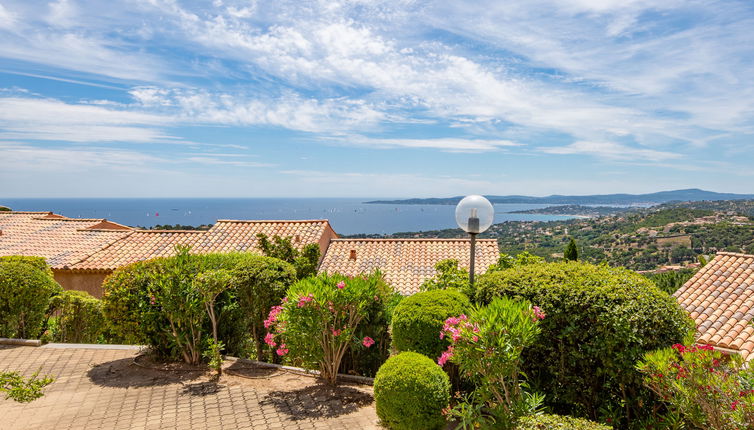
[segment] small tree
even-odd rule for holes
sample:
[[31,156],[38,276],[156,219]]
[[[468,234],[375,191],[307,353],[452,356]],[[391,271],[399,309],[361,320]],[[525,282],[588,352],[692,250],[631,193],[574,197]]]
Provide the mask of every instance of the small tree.
[[575,240],[571,237],[568,244],[565,249],[564,254],[564,259],[567,261],[578,261],[578,257],[579,257],[577,245]]
[[467,291],[469,284],[469,274],[467,270],[460,268],[458,260],[454,259],[444,259],[435,264],[436,275],[424,281],[420,287],[420,291],[429,291],[433,290],[454,288],[463,291]]
[[259,247],[265,256],[279,259],[292,264],[296,268],[297,279],[302,279],[316,274],[320,256],[320,250],[318,244],[313,243],[305,245],[300,251],[293,246],[291,237],[282,238],[274,235],[271,241],[266,234],[260,233],[256,235],[259,242]]
[[231,274],[227,270],[221,269],[219,270],[209,271],[198,274],[194,281],[195,288],[198,289],[203,301],[204,307],[210,319],[213,337],[207,352],[205,355],[209,357],[209,363],[210,367],[216,370],[219,376],[222,374],[222,355],[223,343],[218,340],[218,325],[217,316],[215,310],[215,301],[220,294],[230,287],[232,280]]
[[369,349],[375,342],[371,337],[356,338],[355,334],[359,325],[366,316],[369,305],[375,301],[383,300],[378,285],[381,279],[378,275],[364,276],[349,278],[339,275],[322,275],[302,280],[291,286],[281,305],[273,307],[264,325],[270,330],[264,340],[280,356],[289,356],[292,362],[308,367],[318,367],[322,378],[331,384],[337,383],[337,373],[344,355],[349,348],[364,347]]

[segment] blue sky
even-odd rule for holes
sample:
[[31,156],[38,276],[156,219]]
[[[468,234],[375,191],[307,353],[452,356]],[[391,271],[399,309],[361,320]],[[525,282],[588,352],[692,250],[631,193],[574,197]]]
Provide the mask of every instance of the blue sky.
[[301,1],[56,1],[0,0],[0,197],[235,197],[360,197],[445,196],[477,193],[541,195],[645,192],[694,187],[727,192],[754,193],[754,6],[749,1],[604,0],[444,1],[430,2],[401,0]]

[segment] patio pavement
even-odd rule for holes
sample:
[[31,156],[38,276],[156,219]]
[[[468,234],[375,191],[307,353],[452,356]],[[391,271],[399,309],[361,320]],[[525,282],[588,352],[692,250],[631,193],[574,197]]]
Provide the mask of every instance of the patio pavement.
[[0,346],[0,371],[18,371],[27,377],[41,368],[40,375],[52,375],[56,380],[44,389],[45,396],[30,403],[18,403],[0,394],[0,429],[269,429],[379,429],[370,386],[342,385],[333,391],[310,378],[272,369],[260,369],[236,362],[229,369],[237,374],[243,374],[253,379],[227,374],[217,383],[212,383],[203,372],[153,370],[133,364],[133,358],[139,352],[132,349],[114,349],[88,348],[82,347],[46,347]]

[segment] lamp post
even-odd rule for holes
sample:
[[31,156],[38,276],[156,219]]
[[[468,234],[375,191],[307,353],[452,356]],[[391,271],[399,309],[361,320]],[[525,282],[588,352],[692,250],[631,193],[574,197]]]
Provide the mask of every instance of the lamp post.
[[491,226],[494,216],[494,209],[491,203],[485,197],[478,195],[471,195],[462,199],[458,204],[455,211],[455,215],[456,221],[459,227],[470,235],[470,258],[469,277],[470,287],[474,285],[475,257],[476,235],[485,231]]

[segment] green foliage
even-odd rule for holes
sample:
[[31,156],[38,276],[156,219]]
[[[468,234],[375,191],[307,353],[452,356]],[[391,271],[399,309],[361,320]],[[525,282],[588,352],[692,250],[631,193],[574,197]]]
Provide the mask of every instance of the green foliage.
[[351,279],[341,275],[329,275],[325,274],[301,280],[291,286],[281,305],[272,309],[265,326],[272,329],[265,338],[265,342],[275,349],[279,356],[288,356],[291,362],[310,368],[318,368],[323,379],[332,384],[337,383],[337,374],[344,356],[349,348],[371,348],[375,342],[372,338],[357,338],[356,333],[363,320],[367,317],[369,307],[375,302],[384,302],[386,298],[379,295],[384,291],[380,286],[384,281],[378,272],[368,276],[359,276]]
[[462,291],[467,291],[469,287],[469,274],[467,270],[458,267],[459,263],[458,260],[452,259],[442,260],[435,264],[436,275],[424,281],[420,287],[420,291],[443,290],[453,288]]
[[657,274],[650,274],[644,275],[651,279],[659,289],[667,293],[672,295],[696,273],[696,269],[683,269],[675,271],[669,271]]
[[218,316],[215,308],[217,297],[222,293],[231,287],[233,279],[229,271],[225,269],[218,269],[199,273],[194,279],[194,289],[198,290],[201,297],[205,312],[209,316],[212,329],[212,339],[209,340],[209,348],[204,355],[209,361],[210,368],[215,369],[218,375],[222,375],[222,355],[223,343],[219,341],[218,334]]
[[43,257],[27,256],[4,256],[0,257],[0,263],[9,262],[18,262],[28,264],[35,267],[40,270],[45,272],[51,277],[53,276],[53,272]]
[[[213,331],[211,321],[204,303],[204,298],[194,279],[203,273],[221,270],[231,274],[231,287],[238,285],[236,268],[252,260],[265,259],[261,256],[245,253],[182,255],[169,258],[161,258],[137,263],[118,269],[104,281],[103,309],[111,331],[120,342],[148,345],[159,357],[166,359],[183,359],[188,340],[195,350],[188,355],[192,361],[197,357],[201,357],[201,346],[207,343],[196,340]],[[249,329],[251,316],[246,315],[239,302],[235,288],[228,288],[218,295],[213,308],[217,318],[218,340],[224,344],[227,353],[239,356],[247,356],[251,350],[251,339]],[[174,333],[169,319],[173,319]]]
[[754,428],[754,371],[746,365],[740,355],[728,356],[706,345],[688,346],[677,344],[672,347],[648,353],[637,367],[644,375],[644,381],[647,386],[665,400],[671,410],[683,417],[684,422],[695,428],[716,430]]
[[24,403],[30,402],[43,396],[42,389],[54,381],[53,377],[47,376],[43,378],[38,378],[39,370],[29,378],[24,378],[17,372],[0,372],[0,391],[6,392],[6,399],[12,399],[17,402]]
[[105,323],[101,301],[93,297],[88,293],[83,291],[67,290],[53,297],[50,304],[50,311],[56,316],[56,327],[51,336],[53,341],[68,343],[97,343],[104,333]]
[[[447,319],[440,336],[449,338],[452,343],[437,361],[442,366],[448,361],[457,364],[462,375],[475,383],[472,402],[483,407],[468,405],[468,400],[460,402],[450,410],[449,415],[461,417],[470,429],[494,422],[494,428],[511,429],[519,417],[536,413],[542,405],[543,396],[527,392],[525,383],[521,379],[522,352],[535,342],[540,332],[539,321],[545,317],[539,308],[524,300],[516,300],[503,297],[493,299],[488,306],[473,308],[470,317],[463,315]],[[470,415],[469,410],[476,413]]]
[[501,253],[496,264],[490,265],[486,273],[489,273],[518,266],[533,264],[537,264],[545,262],[544,258],[532,254],[528,252],[522,252],[514,256],[506,253]]
[[26,258],[21,257],[7,260],[0,262],[0,337],[19,338],[36,338],[41,335],[47,310],[52,296],[61,292],[61,287],[56,283],[47,267],[42,271],[36,263],[28,264]]
[[376,411],[382,425],[393,430],[440,429],[445,426],[445,420],[441,412],[447,406],[450,398],[450,380],[443,370],[428,357],[414,352],[403,352],[388,359],[378,371],[374,381],[374,393],[376,404]]
[[11,211],[12,211],[12,209],[8,207],[4,206],[0,206],[0,212]]
[[300,251],[293,246],[291,237],[282,238],[274,235],[271,241],[263,232],[256,235],[259,242],[259,247],[264,255],[268,257],[273,257],[292,264],[295,268],[298,279],[302,279],[307,277],[316,275],[316,270],[319,262],[320,254],[320,250],[318,244],[306,244]]
[[578,261],[579,257],[578,249],[576,242],[573,237],[571,237],[567,246],[564,251],[564,260],[569,261]]
[[543,414],[525,417],[520,420],[515,428],[517,430],[553,430],[557,429],[564,430],[609,430],[613,428],[595,422],[573,417],[555,415]]
[[380,300],[370,303],[366,311],[366,315],[355,331],[355,338],[360,339],[368,337],[374,340],[375,344],[369,348],[349,348],[341,364],[340,373],[345,374],[356,374],[371,377],[375,375],[379,368],[390,356],[391,336],[389,329],[395,309],[402,300],[404,296],[397,292],[386,282],[378,283]]
[[475,300],[486,304],[496,297],[524,298],[540,306],[548,317],[542,321],[540,341],[524,352],[524,370],[533,386],[546,394],[546,401],[556,412],[585,416],[595,419],[601,416],[614,415],[613,420],[639,418],[650,409],[641,405],[651,401],[642,385],[641,377],[634,369],[635,364],[646,352],[671,345],[684,339],[694,328],[693,323],[672,297],[659,290],[645,277],[625,269],[574,262],[563,262],[520,266],[486,275],[480,279]]
[[435,360],[449,345],[449,339],[440,339],[439,334],[447,318],[463,314],[469,310],[470,303],[467,297],[459,291],[454,289],[421,292],[405,298],[399,303],[395,310],[392,321],[393,346],[399,351],[411,351],[421,353]]
[[272,307],[280,302],[289,286],[296,280],[296,271],[292,265],[276,258],[261,256],[257,256],[241,261],[233,270],[233,286],[241,308],[248,319],[248,329],[255,342],[256,356],[257,360],[264,360],[266,356],[263,348],[266,331],[263,323]]

